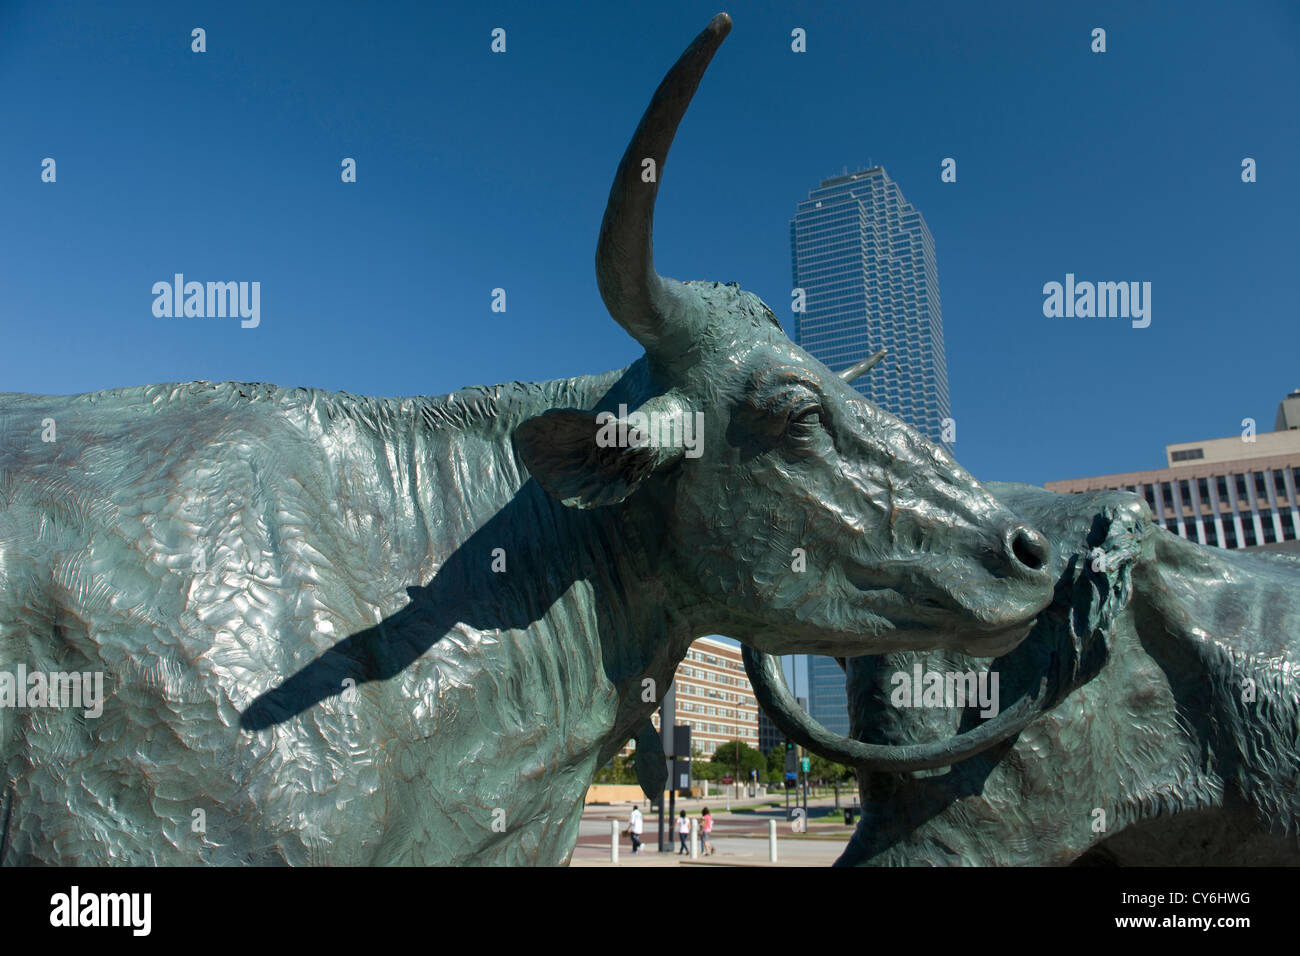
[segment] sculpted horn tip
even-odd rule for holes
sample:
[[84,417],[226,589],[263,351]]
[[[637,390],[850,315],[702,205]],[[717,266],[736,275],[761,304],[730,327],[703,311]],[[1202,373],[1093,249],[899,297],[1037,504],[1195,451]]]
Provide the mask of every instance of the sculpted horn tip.
[[859,363],[841,372],[840,377],[846,382],[850,383],[863,375],[881,361],[887,354],[887,348],[882,348],[873,355]]
[[612,185],[600,231],[596,255],[597,286],[609,312],[645,349],[666,354],[681,351],[689,330],[678,328],[684,293],[680,285],[661,278],[654,270],[652,238],[654,205],[666,158],[679,124],[716,50],[731,30],[732,20],[726,13],[718,13],[694,39],[660,82],[621,160]]

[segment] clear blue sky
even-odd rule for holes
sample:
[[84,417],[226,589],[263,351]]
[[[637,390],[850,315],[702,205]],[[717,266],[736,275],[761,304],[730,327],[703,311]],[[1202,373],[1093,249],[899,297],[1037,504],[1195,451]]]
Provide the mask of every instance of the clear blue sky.
[[[0,2],[0,390],[58,393],[188,379],[267,381],[381,395],[437,394],[468,384],[551,378],[618,368],[640,351],[605,314],[595,288],[591,256],[613,169],[656,83],[720,2],[593,3],[104,3]],[[1300,133],[1300,4],[804,3],[733,3],[734,29],[704,80],[668,163],[657,214],[657,265],[674,277],[736,281],[762,296],[791,328],[788,217],[818,179],[873,162],[883,164],[925,216],[936,240],[959,459],[979,478],[1035,481],[1160,466],[1163,443],[1236,433],[1245,415],[1270,429],[1277,400],[1300,383],[1296,287],[1300,277]],[[151,286],[178,271],[192,279],[261,281],[261,327],[244,331],[235,319],[155,319]],[[1152,282],[1152,326],[1140,331],[1122,320],[1044,318],[1042,285],[1069,272],[1083,279]],[[957,158],[958,183],[940,183],[940,160]],[[341,158],[357,159],[358,183],[340,183]],[[208,53],[190,53],[190,30],[206,28]],[[56,158],[58,183],[40,183],[40,161]],[[506,288],[508,312],[490,312],[490,290]],[[1244,156],[1257,159],[1258,183],[1240,182]],[[507,53],[489,51],[492,28],[507,29]],[[1107,29],[1107,53],[1089,51],[1094,26]],[[792,28],[806,29],[808,53],[790,52]]]

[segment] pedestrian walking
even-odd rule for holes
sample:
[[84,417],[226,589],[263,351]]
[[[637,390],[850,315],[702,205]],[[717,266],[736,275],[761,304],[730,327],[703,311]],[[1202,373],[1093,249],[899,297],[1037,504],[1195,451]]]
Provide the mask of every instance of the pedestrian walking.
[[632,853],[635,854],[639,851],[641,844],[641,835],[643,831],[643,818],[640,808],[634,805],[630,815],[628,827],[626,833],[630,836],[632,844]]
[[705,855],[712,854],[716,850],[709,840],[713,825],[713,819],[707,807],[702,810],[701,835],[702,848]]
[[682,809],[677,824],[677,830],[680,841],[680,848],[677,854],[689,853],[688,839],[690,832],[690,823],[687,817],[686,811]]

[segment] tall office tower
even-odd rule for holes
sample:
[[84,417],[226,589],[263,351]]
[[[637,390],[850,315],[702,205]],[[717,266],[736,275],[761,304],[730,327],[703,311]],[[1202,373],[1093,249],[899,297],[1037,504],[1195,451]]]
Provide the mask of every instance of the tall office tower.
[[798,207],[790,223],[794,287],[804,290],[804,312],[796,312],[796,343],[833,370],[841,371],[884,347],[889,350],[886,359],[854,385],[865,396],[951,452],[953,443],[944,440],[944,420],[950,417],[947,371],[934,242],[924,219],[880,166],[822,181]]
[[[850,725],[847,703],[845,672],[834,658],[806,654],[783,658],[788,687],[798,700],[803,701],[810,716],[834,733],[849,736]],[[784,736],[760,710],[759,719],[760,748],[766,752],[768,747],[784,741]],[[766,735],[764,729],[765,722],[770,728]]]
[[[788,688],[804,706],[808,704],[808,698],[802,695],[808,691],[809,679],[806,662],[813,660],[812,655],[785,655],[780,658],[782,671]],[[782,746],[786,740],[784,733],[779,730],[763,710],[759,707],[758,714],[759,750],[766,755],[773,747]]]
[[834,658],[808,655],[809,714],[830,731],[845,736],[849,736],[849,718],[847,704],[845,672]]
[[[804,291],[804,312],[795,312],[795,342],[834,371],[846,369],[884,347],[889,351],[885,360],[853,384],[859,392],[952,453],[952,441],[944,441],[944,421],[950,417],[947,371],[934,242],[924,219],[880,166],[825,180],[800,203],[790,225],[794,287]],[[833,732],[849,734],[844,672],[832,658],[806,656],[810,714]]]
[[784,736],[767,715],[765,711],[760,708],[758,712],[758,749],[765,755],[774,748],[781,746],[784,740]]

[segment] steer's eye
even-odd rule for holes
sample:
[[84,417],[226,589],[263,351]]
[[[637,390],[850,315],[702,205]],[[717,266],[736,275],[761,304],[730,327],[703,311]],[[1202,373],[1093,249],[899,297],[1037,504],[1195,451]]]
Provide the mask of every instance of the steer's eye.
[[795,437],[810,437],[821,427],[821,406],[813,405],[797,411],[789,418],[788,433]]

